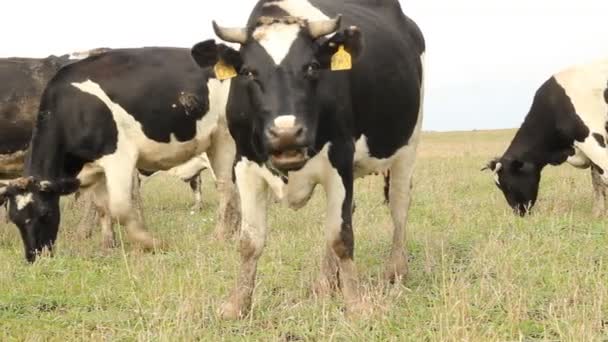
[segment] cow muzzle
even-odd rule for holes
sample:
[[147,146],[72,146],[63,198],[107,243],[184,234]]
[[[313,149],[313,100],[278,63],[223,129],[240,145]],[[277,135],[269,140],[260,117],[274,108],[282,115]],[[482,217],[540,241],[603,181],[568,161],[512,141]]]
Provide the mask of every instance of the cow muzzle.
[[270,154],[270,160],[273,166],[278,169],[284,171],[290,171],[299,169],[308,161],[307,149],[306,128],[300,124],[292,123],[288,125],[283,123],[279,120],[275,120],[275,124],[271,126],[267,129],[265,134]]

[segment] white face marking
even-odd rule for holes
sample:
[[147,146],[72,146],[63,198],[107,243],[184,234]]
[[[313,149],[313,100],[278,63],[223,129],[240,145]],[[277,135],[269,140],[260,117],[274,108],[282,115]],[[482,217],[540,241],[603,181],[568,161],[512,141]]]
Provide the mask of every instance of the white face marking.
[[17,210],[21,210],[25,208],[28,205],[33,202],[33,194],[31,193],[25,193],[27,194],[19,195],[15,196],[15,200],[17,205]]
[[276,23],[269,25],[261,26],[254,31],[253,36],[272,58],[276,65],[280,65],[283,60],[287,55],[294,41],[296,40],[301,28],[298,24],[293,24]]
[[297,118],[293,115],[284,115],[277,117],[274,121],[274,125],[278,128],[283,128],[285,129],[294,127],[296,119]]

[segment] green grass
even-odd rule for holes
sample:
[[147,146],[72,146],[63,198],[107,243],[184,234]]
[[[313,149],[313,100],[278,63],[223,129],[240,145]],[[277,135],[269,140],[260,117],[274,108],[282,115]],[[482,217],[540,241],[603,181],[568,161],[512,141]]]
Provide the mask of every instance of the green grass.
[[42,259],[31,267],[25,264],[18,231],[13,225],[0,225],[0,341],[131,340],[266,340],[289,341],[314,340],[462,341],[549,340],[576,341],[608,339],[608,237],[604,220],[591,217],[591,186],[589,173],[566,166],[545,169],[535,215],[524,219],[513,216],[489,174],[478,171],[484,163],[504,150],[514,131],[424,133],[415,176],[415,193],[408,226],[409,278],[402,284],[390,286],[383,283],[381,276],[390,245],[391,225],[387,209],[382,203],[382,180],[376,176],[357,181],[355,218],[356,256],[362,286],[376,309],[368,320],[349,320],[344,316],[342,298],[316,299],[309,290],[317,274],[323,245],[323,191],[318,191],[308,206],[297,212],[274,206],[270,212],[269,240],[259,266],[252,314],[242,321],[221,321],[215,311],[234,283],[239,261],[234,242],[220,243],[211,238],[217,196],[208,178],[205,183],[207,206],[203,212],[191,215],[188,209],[192,198],[186,184],[170,178],[153,178],[143,189],[146,219],[151,231],[169,242],[171,247],[165,254],[144,254],[126,244],[112,251],[101,250],[99,231],[89,240],[78,239],[74,230],[80,214],[77,209],[65,210],[56,257]]

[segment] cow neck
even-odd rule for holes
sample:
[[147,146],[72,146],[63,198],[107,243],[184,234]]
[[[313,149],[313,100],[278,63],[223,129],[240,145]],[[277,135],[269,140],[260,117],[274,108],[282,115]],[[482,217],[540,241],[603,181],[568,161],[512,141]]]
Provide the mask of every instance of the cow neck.
[[36,129],[33,137],[29,155],[26,160],[26,165],[24,173],[25,176],[31,176],[39,180],[56,180],[63,176],[63,163],[64,159],[62,145],[58,140],[57,133],[50,130],[40,130]]
[[503,156],[506,159],[518,160],[524,162],[530,162],[535,164],[542,168],[549,163],[548,157],[551,153],[551,142],[557,134],[550,123],[544,123],[534,119],[534,115],[528,115],[507,149]]

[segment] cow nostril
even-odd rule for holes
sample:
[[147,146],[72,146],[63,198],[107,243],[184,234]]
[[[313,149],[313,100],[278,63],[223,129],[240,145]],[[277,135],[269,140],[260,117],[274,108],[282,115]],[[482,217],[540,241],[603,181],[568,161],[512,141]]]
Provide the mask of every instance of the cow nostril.
[[295,136],[299,138],[303,136],[304,134],[304,128],[305,127],[301,126],[299,127],[298,127],[295,133]]

